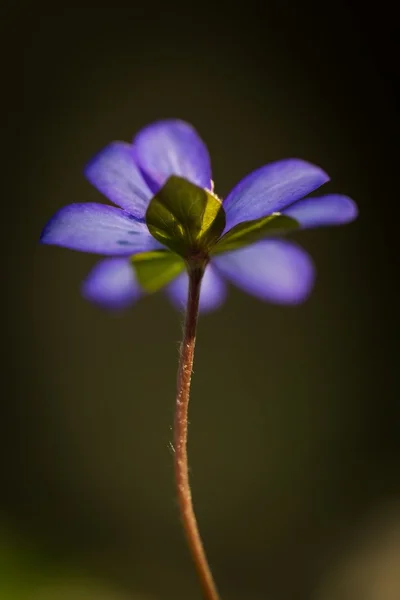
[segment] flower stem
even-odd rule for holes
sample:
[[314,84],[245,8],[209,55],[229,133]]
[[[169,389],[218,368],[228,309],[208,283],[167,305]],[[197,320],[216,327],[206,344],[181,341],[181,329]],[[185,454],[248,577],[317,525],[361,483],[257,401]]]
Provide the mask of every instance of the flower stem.
[[180,349],[180,357],[178,373],[176,407],[174,430],[175,468],[175,474],[180,514],[187,541],[198,576],[205,600],[221,600],[219,596],[207,559],[199,531],[193,505],[189,479],[187,448],[188,414],[188,407],[190,395],[191,378],[193,366],[200,291],[204,267],[189,267],[189,287],[187,307],[185,318],[183,339]]

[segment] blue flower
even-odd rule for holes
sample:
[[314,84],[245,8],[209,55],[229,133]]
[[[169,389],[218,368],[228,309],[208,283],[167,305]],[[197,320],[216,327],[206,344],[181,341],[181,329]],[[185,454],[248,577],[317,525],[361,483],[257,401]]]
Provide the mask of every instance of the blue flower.
[[[131,257],[164,248],[150,232],[146,220],[146,212],[151,201],[173,175],[180,177],[213,194],[210,159],[206,146],[191,125],[179,120],[167,120],[154,123],[141,130],[131,143],[113,142],[92,159],[85,171],[86,177],[103,194],[119,208],[97,203],[71,204],[58,211],[43,230],[40,242],[108,256],[97,264],[83,283],[82,292],[86,298],[108,308],[119,309],[126,308],[145,293],[140,284]],[[357,217],[357,206],[348,196],[334,194],[305,198],[330,179],[319,167],[299,159],[286,159],[269,164],[254,171],[237,184],[222,203],[226,219],[225,234],[241,224],[277,214],[295,219],[301,229],[348,223]],[[314,280],[314,267],[309,255],[294,243],[277,237],[271,237],[237,249],[211,254],[202,283],[200,309],[204,312],[218,308],[226,298],[228,281],[262,300],[284,304],[297,304],[306,299],[312,288]],[[168,296],[177,307],[182,308],[186,304],[188,277],[184,269],[178,269],[174,278],[165,285]]]

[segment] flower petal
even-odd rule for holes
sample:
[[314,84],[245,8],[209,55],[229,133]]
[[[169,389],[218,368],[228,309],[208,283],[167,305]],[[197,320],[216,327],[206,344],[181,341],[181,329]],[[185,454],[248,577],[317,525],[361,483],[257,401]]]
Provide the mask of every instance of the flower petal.
[[269,240],[259,242],[251,246],[213,258],[213,262],[221,273],[237,286],[263,300],[281,304],[296,304],[305,300],[311,290],[314,280],[314,268],[311,259],[307,253],[292,242],[281,240]]
[[125,258],[113,258],[101,261],[94,267],[82,284],[82,293],[85,298],[105,308],[120,310],[126,308],[139,298],[142,294],[141,289],[136,279],[134,269],[129,260]]
[[144,223],[140,223],[130,215],[118,208],[94,203],[85,203],[67,205],[58,211],[47,224],[41,235],[41,243],[52,244],[76,250],[107,255],[133,255],[137,253],[159,248],[160,244],[152,237]]
[[299,159],[288,159],[271,163],[253,172],[243,179],[231,192],[223,203],[226,213],[227,221],[225,231],[227,231],[242,221],[254,220],[280,211],[287,206],[307,195],[329,180],[328,175],[318,167]]
[[135,138],[133,143],[136,161],[153,192],[157,192],[171,175],[180,176],[201,187],[211,189],[211,170],[210,159],[207,148],[193,127],[184,121],[176,120],[163,120],[155,123],[142,129]]
[[[205,272],[202,283],[199,308],[200,312],[205,313],[215,310],[223,304],[227,294],[227,287],[224,281],[212,266],[208,265]],[[188,274],[185,272],[180,275],[168,286],[166,290],[169,297],[178,310],[182,310],[186,307],[188,294]]]
[[296,202],[282,213],[297,220],[302,228],[316,227],[330,225],[341,225],[352,221],[358,216],[358,210],[356,205],[353,200],[346,196],[334,194],[319,197],[307,198]]
[[101,151],[90,161],[85,170],[85,175],[90,182],[94,186],[111,201],[127,211],[138,219],[144,220],[147,207],[152,195],[151,191],[142,176],[135,162],[132,145],[122,142],[113,142]]

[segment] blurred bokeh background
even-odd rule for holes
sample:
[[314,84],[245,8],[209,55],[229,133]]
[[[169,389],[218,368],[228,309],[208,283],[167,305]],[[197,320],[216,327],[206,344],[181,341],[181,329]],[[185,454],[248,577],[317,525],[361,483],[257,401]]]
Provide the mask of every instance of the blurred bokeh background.
[[52,5],[9,2],[3,11],[5,79],[3,97],[10,105],[2,111],[3,128],[11,134],[2,144],[3,265],[6,273],[2,334],[4,346],[0,431],[0,600],[199,600],[200,595],[178,520],[172,476],[171,435],[177,353],[182,321],[161,294],[148,298],[123,317],[112,317],[87,304],[79,295],[79,284],[97,257],[37,245],[42,226],[57,209],[70,202],[103,201],[81,174],[87,159],[113,139],[129,140],[140,127],[158,118],[179,117],[194,124],[210,148],[217,194],[223,197],[244,174],[274,159],[297,156],[321,165],[333,178],[325,189],[348,194],[358,202],[361,216],[356,223],[339,229],[308,231],[294,236],[313,255],[319,272],[315,292],[306,304],[292,309],[265,305],[233,289],[225,308],[201,319],[190,415],[190,456],[194,499],[203,536],[223,600],[395,600],[400,597],[399,499],[400,417],[398,390],[398,261],[395,212],[398,190],[398,107],[395,92],[395,30],[386,7],[370,13],[365,5],[297,3],[176,4],[159,1],[149,3]]

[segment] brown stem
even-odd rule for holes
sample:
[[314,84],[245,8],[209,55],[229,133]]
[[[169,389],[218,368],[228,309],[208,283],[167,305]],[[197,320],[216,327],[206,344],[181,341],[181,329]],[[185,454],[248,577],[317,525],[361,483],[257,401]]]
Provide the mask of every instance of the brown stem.
[[183,339],[180,350],[180,358],[178,374],[176,408],[174,431],[175,463],[175,473],[180,514],[187,541],[198,575],[205,600],[220,600],[207,559],[199,531],[193,505],[189,480],[187,448],[188,414],[188,408],[190,393],[191,378],[193,366],[197,322],[201,282],[204,268],[189,268],[189,288],[187,308],[185,319]]

